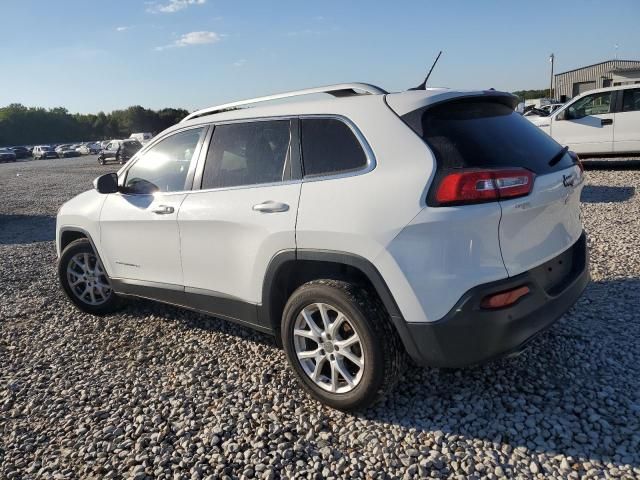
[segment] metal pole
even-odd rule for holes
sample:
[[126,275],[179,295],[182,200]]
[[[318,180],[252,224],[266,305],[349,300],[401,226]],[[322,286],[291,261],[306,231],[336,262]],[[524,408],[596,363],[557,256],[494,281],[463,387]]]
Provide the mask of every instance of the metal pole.
[[553,77],[554,65],[554,56],[553,52],[550,56],[551,68],[550,82],[549,97],[551,99],[553,99],[553,83],[554,75]]

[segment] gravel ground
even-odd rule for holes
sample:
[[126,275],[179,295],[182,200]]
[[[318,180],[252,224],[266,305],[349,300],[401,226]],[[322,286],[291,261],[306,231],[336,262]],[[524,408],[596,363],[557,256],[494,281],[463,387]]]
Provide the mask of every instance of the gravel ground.
[[410,369],[387,400],[358,415],[344,414],[319,405],[298,388],[282,354],[269,337],[211,318],[144,301],[134,302],[118,315],[98,319],[76,311],[61,293],[55,277],[54,217],[60,203],[90,186],[90,181],[100,173],[117,169],[97,166],[94,158],[0,164],[0,478],[296,478],[420,478],[424,477],[495,478],[640,478],[640,171],[591,171],[583,195],[583,211],[590,244],[593,282],[576,306],[520,356],[465,370]]

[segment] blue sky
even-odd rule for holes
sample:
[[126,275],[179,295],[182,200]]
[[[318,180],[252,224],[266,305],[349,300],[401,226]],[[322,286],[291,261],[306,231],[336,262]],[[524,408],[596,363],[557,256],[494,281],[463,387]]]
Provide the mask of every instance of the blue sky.
[[190,109],[280,91],[348,81],[366,81],[394,91],[418,85],[440,48],[445,51],[431,78],[430,85],[460,88],[494,88],[508,90],[549,87],[549,53],[555,52],[557,72],[615,57],[617,43],[619,59],[640,59],[640,0],[528,1],[401,1],[386,2],[281,0],[277,1],[209,0],[0,0],[0,57],[3,61],[3,73],[0,77],[0,105],[17,102],[30,106],[63,106],[73,112],[108,111],[137,104],[150,108],[172,106]]

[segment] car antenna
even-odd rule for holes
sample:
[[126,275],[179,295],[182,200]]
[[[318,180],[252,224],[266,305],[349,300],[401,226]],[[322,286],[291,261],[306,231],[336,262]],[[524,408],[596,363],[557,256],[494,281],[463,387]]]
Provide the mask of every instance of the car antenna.
[[426,90],[426,85],[429,78],[432,72],[442,53],[442,51],[440,51],[432,65],[427,75],[422,83],[416,87],[411,88],[409,89],[410,91],[417,90]]

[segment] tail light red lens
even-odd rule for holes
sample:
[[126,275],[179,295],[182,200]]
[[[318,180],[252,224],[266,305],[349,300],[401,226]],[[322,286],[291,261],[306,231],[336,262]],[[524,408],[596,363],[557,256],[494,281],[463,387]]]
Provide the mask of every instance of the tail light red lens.
[[449,174],[442,179],[436,192],[436,201],[441,205],[478,203],[518,197],[527,195],[531,192],[535,176],[531,171],[521,168],[512,169],[478,170],[464,170]]

